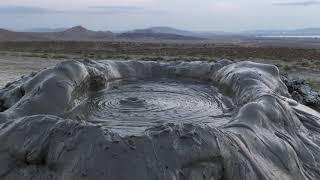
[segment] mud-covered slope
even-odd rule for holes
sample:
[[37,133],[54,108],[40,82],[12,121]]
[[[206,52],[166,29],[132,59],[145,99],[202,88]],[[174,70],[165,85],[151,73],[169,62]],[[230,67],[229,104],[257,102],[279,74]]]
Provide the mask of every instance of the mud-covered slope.
[[[286,87],[280,79],[278,70],[275,66],[246,62],[242,62],[228,65],[224,63],[184,62],[172,63],[121,61],[88,61],[84,62],[68,61],[24,78],[10,84],[0,91],[0,143],[0,178],[6,180],[16,179],[55,180],[103,179],[120,180],[165,180],[260,179],[320,179],[320,138],[320,114],[315,111],[292,100]],[[87,104],[98,93],[107,93],[94,99],[106,99],[99,106],[112,108],[117,107],[117,113],[133,113],[130,111],[147,110],[151,106],[162,110],[152,112],[152,117],[156,117],[157,113],[169,112],[160,115],[168,118],[141,126],[138,131],[132,131],[128,134],[112,126],[115,119],[127,129],[134,129],[134,123],[127,123],[130,118],[111,118],[107,116],[99,116],[99,121],[83,111],[96,107]],[[141,82],[135,79],[152,79],[152,82],[160,82],[161,86],[136,85],[130,86],[114,83],[124,79]],[[185,110],[190,110],[193,115],[200,112],[196,108],[201,106],[201,122],[194,116],[186,122],[184,117],[174,116],[171,110],[177,110],[178,115]],[[197,87],[183,85],[186,79],[191,79]],[[168,86],[167,80],[177,80],[182,84]],[[209,105],[216,109],[211,116]],[[143,113],[139,119],[144,119],[148,113]],[[204,92],[211,95],[201,99]],[[132,91],[125,88],[135,88],[132,98]],[[129,93],[127,97],[122,97],[124,92]],[[188,98],[182,98],[183,96],[193,94]],[[151,96],[155,91],[158,96]],[[201,90],[212,87],[212,90]],[[100,123],[107,119],[108,123]],[[199,80],[204,85],[198,85]]]

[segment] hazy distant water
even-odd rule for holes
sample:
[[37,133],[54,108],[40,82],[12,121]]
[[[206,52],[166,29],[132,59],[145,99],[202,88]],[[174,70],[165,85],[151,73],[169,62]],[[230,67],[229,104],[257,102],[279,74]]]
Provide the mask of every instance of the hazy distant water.
[[284,35],[280,36],[261,36],[259,37],[268,38],[290,38],[305,39],[320,39],[320,35],[305,36],[289,36]]

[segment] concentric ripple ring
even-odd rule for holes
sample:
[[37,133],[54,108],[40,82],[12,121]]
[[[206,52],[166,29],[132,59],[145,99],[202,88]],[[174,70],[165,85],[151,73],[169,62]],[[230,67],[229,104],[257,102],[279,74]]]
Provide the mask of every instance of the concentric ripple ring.
[[219,101],[217,97],[217,90],[211,84],[196,81],[152,80],[137,80],[133,81],[122,81],[117,83],[106,90],[94,94],[82,105],[78,107],[82,109],[75,112],[87,112],[82,114],[82,118],[94,123],[100,124],[107,128],[118,129],[126,129],[126,131],[131,131],[144,130],[149,127],[163,123],[182,123],[207,121],[213,116],[223,115],[223,111],[219,105]]

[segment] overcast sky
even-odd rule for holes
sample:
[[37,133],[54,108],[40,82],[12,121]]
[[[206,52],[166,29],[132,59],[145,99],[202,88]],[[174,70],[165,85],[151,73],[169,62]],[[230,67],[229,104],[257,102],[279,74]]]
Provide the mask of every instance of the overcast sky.
[[154,26],[169,26],[188,30],[211,31],[238,31],[260,29],[291,29],[311,27],[320,27],[320,1],[306,0],[210,0],[5,0],[0,1],[0,27],[12,29],[26,29],[44,27],[55,28],[82,25],[90,29],[97,30],[124,30]]

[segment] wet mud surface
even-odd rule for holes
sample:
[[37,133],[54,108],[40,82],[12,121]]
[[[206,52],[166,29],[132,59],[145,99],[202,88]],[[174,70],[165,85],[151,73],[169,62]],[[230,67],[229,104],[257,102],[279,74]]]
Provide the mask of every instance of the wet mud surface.
[[[104,125],[102,126],[120,134],[135,134],[144,132],[148,128],[166,123],[212,123],[213,117],[222,116],[227,111],[227,107],[223,103],[219,96],[222,96],[214,86],[207,82],[187,80],[154,79],[150,80],[120,80],[112,83],[107,89],[91,93],[89,98],[70,113],[78,119],[87,120],[92,123]],[[223,124],[217,119],[216,126]]]

